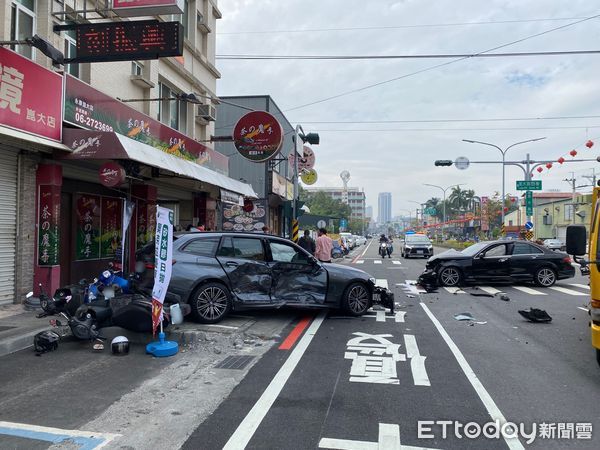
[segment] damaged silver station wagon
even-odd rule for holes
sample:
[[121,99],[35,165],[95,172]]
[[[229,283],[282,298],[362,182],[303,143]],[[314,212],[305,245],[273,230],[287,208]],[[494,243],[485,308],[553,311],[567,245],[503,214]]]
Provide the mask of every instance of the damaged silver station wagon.
[[[363,271],[342,265],[320,262],[300,247],[287,239],[265,234],[234,232],[192,232],[175,235],[173,245],[173,269],[168,291],[180,296],[183,301],[190,304],[193,318],[200,323],[215,323],[223,319],[231,310],[277,307],[285,305],[321,308],[339,308],[351,316],[362,316],[372,305],[373,301],[381,302],[383,306],[393,309],[393,294],[388,290],[375,286],[375,279]],[[150,243],[135,254],[138,261],[144,261],[149,268],[154,261],[154,244]]]

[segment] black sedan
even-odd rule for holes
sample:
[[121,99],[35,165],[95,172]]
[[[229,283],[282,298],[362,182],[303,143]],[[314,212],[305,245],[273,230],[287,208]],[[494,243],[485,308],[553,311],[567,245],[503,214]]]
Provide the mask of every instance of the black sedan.
[[573,277],[575,273],[570,257],[566,254],[550,250],[542,246],[526,241],[500,241],[494,241],[477,243],[461,251],[449,250],[431,258],[427,261],[426,270],[422,277],[435,277],[438,284],[445,286],[457,286],[463,282],[476,281],[533,281],[536,285],[544,287],[552,286],[557,280]]
[[[168,291],[179,295],[183,302],[190,303],[193,318],[200,323],[214,323],[223,319],[231,310],[274,307],[285,305],[324,308],[340,308],[353,317],[363,315],[371,306],[374,294],[380,290],[375,285],[375,279],[364,271],[341,265],[320,262],[300,247],[289,240],[270,235],[236,232],[181,233],[175,237],[173,245],[173,269]],[[154,244],[149,244],[136,254],[136,260],[152,264],[154,257]]]

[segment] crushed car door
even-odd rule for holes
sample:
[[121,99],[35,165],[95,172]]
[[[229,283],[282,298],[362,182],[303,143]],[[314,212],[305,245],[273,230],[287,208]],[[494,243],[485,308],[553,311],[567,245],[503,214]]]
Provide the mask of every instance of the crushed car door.
[[223,238],[217,254],[217,258],[227,275],[230,282],[231,291],[239,301],[246,303],[271,303],[270,292],[272,281],[271,269],[266,260],[262,237],[227,237]]
[[291,244],[273,240],[267,240],[271,258],[270,263],[273,281],[271,295],[274,302],[280,302],[302,304],[323,304],[326,298],[328,277],[327,272],[318,262],[302,249]]

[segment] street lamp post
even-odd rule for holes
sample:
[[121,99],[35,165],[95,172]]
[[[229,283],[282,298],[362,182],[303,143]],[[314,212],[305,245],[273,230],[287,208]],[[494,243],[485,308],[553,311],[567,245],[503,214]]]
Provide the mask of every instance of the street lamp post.
[[502,156],[502,189],[501,224],[504,225],[505,214],[504,210],[505,196],[505,168],[506,164],[505,160],[505,156],[508,150],[516,146],[521,144],[533,142],[541,140],[546,139],[546,137],[539,137],[541,138],[536,138],[518,142],[511,145],[503,149],[498,146],[494,144],[480,141],[473,140],[463,139],[464,142],[471,143],[475,143],[489,146],[493,147],[497,149],[501,152]]
[[446,191],[451,188],[453,187],[457,187],[463,185],[467,184],[466,183],[456,184],[451,185],[444,188],[438,185],[424,183],[425,186],[435,187],[441,189],[443,193],[443,213],[442,234],[442,241],[443,241],[446,223]]

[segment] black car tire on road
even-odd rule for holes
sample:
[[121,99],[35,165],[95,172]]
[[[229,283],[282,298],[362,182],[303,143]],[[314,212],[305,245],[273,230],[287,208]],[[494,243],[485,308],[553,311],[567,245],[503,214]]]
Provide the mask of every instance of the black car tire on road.
[[556,272],[550,267],[542,267],[535,272],[534,279],[534,283],[539,286],[544,287],[549,287],[555,284],[557,277]]
[[344,292],[343,307],[345,313],[356,317],[364,315],[370,307],[370,295],[369,290],[365,284],[356,282],[349,285]]
[[452,287],[458,286],[462,279],[462,274],[459,268],[452,266],[443,268],[440,272],[439,277],[439,284],[443,286]]
[[199,286],[192,294],[190,298],[191,313],[194,320],[200,323],[205,323],[210,324],[219,322],[228,314],[231,308],[231,295],[227,287],[222,284],[214,282],[210,282]]

